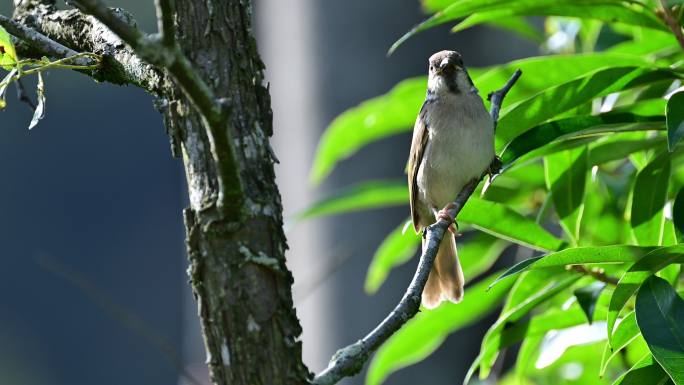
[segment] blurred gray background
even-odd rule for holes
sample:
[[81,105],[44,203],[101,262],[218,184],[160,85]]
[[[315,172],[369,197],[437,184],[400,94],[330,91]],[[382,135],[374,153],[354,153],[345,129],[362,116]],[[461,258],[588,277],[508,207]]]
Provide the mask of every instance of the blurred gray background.
[[[167,137],[150,97],[136,88],[98,84],[83,75],[55,70],[46,78],[47,116],[34,130],[27,131],[32,112],[9,91],[8,108],[0,112],[0,168],[4,177],[0,190],[0,239],[2,264],[0,282],[0,384],[104,385],[137,384],[156,385],[185,383],[183,371],[206,383],[205,359],[195,308],[187,282],[181,211],[186,204],[182,161],[171,158]],[[504,32],[479,27],[453,36],[446,26],[416,36],[389,58],[384,54],[392,42],[424,17],[416,0],[350,0],[339,2],[304,0],[255,0],[255,29],[271,86],[275,119],[274,148],[282,163],[276,167],[287,218],[334,189],[372,178],[401,178],[410,143],[409,133],[372,145],[341,164],[321,187],[308,184],[308,172],[319,136],[335,115],[369,98],[385,92],[401,79],[426,73],[427,57],[441,49],[459,49],[469,66],[490,65],[537,53],[535,47]],[[288,261],[295,276],[294,299],[304,328],[304,357],[312,372],[320,371],[337,348],[352,342],[374,327],[395,305],[413,274],[414,260],[393,273],[377,295],[369,297],[362,291],[366,269],[377,244],[407,215],[407,207],[347,215],[304,223],[290,229]],[[430,359],[390,377],[389,384],[457,384],[477,352],[485,326],[478,325],[451,336]],[[108,4],[129,9],[146,31],[155,31],[153,0],[109,0]],[[1,14],[11,14],[11,0],[0,4]],[[363,374],[343,384],[364,384]]]

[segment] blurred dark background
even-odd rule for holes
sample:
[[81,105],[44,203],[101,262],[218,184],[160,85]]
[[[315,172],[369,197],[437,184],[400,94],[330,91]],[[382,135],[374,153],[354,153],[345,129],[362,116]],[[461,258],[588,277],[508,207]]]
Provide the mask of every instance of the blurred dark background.
[[[0,165],[4,179],[0,189],[0,240],[3,260],[0,283],[0,384],[110,385],[131,384],[161,385],[183,383],[182,371],[206,382],[205,358],[195,308],[187,282],[181,211],[186,204],[185,184],[181,161],[172,157],[160,117],[147,94],[135,88],[99,84],[80,74],[55,70],[46,77],[47,117],[31,131],[27,130],[32,111],[14,97],[14,88],[8,91],[8,108],[0,112]],[[308,184],[308,172],[319,136],[334,116],[370,97],[383,93],[403,78],[425,74],[427,58],[439,49],[459,49],[469,66],[485,66],[535,54],[536,47],[501,31],[479,28],[452,36],[446,26],[416,36],[389,58],[384,55],[393,41],[424,17],[417,0],[349,0],[342,2],[255,0],[255,29],[271,86],[275,119],[274,148],[282,163],[276,167],[287,216],[299,211],[318,198],[342,186],[372,178],[401,177],[409,147],[409,133],[372,145],[340,165],[322,187]],[[295,276],[294,298],[304,329],[305,360],[313,372],[320,371],[337,348],[361,337],[389,312],[403,292],[413,273],[414,263],[408,263],[393,273],[377,295],[370,297],[363,292],[363,281],[370,258],[382,238],[407,216],[407,207],[348,215],[298,225],[287,232],[291,249],[287,257]],[[478,349],[485,325],[478,325],[451,336],[430,359],[389,378],[391,384],[431,383],[435,385],[459,383]],[[127,8],[147,32],[155,29],[153,0],[109,0],[107,4]],[[10,1],[0,4],[0,14],[11,14]],[[364,384],[363,374],[343,384]]]

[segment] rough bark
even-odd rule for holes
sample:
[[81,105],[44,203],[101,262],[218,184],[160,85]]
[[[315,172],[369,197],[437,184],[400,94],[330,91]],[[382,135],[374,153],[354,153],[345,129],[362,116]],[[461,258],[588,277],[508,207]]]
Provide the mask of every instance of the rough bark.
[[176,31],[179,44],[198,72],[230,109],[230,118],[221,134],[226,138],[233,138],[237,161],[245,195],[245,202],[240,215],[228,215],[216,205],[219,194],[216,165],[203,124],[207,122],[164,72],[141,61],[132,50],[109,32],[96,20],[75,10],[59,11],[54,6],[54,1],[16,0],[15,19],[76,51],[89,51],[105,55],[104,69],[91,75],[101,80],[138,85],[156,95],[158,108],[162,112],[174,155],[183,157],[191,205],[184,212],[187,235],[190,281],[198,304],[212,381],[216,384],[272,385],[309,383],[310,374],[301,360],[300,325],[295,313],[291,296],[292,276],[285,264],[286,241],[282,229],[282,209],[273,169],[274,157],[268,139],[272,134],[272,117],[268,89],[262,84],[264,66],[259,57],[251,29],[250,3],[246,0],[176,0]]

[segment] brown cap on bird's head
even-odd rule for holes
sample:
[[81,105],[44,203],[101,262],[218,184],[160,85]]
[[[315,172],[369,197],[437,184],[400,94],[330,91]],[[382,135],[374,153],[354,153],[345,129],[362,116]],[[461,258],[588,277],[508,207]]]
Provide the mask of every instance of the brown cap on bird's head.
[[430,71],[436,71],[441,72],[451,66],[454,69],[463,67],[463,63],[461,54],[455,51],[447,50],[443,50],[432,55],[429,59]]

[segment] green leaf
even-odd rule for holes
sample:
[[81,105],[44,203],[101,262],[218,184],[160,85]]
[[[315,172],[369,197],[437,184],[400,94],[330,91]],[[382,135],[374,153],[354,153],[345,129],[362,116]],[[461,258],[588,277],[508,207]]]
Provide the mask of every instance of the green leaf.
[[489,20],[487,24],[497,28],[513,32],[522,37],[537,43],[541,43],[544,38],[543,34],[533,25],[523,17],[514,17],[505,17],[493,20]]
[[529,153],[556,140],[565,140],[580,139],[606,133],[642,130],[655,130],[664,128],[662,116],[641,116],[629,113],[604,113],[606,114],[578,116],[556,120],[538,125],[512,140],[504,149],[500,156],[504,165],[508,165]]
[[[500,238],[536,249],[545,251],[556,250],[564,246],[564,242],[554,236],[534,221],[523,216],[506,205],[471,197],[467,202],[458,217],[459,221],[470,223],[476,228]],[[487,213],[487,215],[482,215],[482,213]]]
[[405,231],[406,227],[403,223],[396,228],[385,238],[376,251],[367,272],[365,284],[365,291],[370,294],[374,294],[384,282],[392,269],[410,260],[419,248],[421,243],[420,235],[416,235],[412,228]]
[[348,187],[316,203],[302,212],[298,213],[295,218],[297,221],[307,219],[375,208],[408,204],[408,189],[405,182],[389,181],[370,181]]
[[609,363],[626,347],[640,335],[636,320],[636,316],[634,311],[631,311],[621,320],[612,336],[613,346],[612,350],[610,344],[606,342],[602,358],[600,376],[604,375]]
[[672,211],[674,225],[676,230],[681,234],[679,235],[684,234],[684,187],[678,192],[674,201],[673,208],[673,213]]
[[560,1],[555,4],[546,4],[534,2],[530,2],[521,7],[513,6],[508,6],[501,9],[477,13],[462,21],[452,28],[452,32],[457,32],[494,19],[516,16],[558,16],[588,18],[608,22],[618,22],[662,30],[666,30],[663,24],[658,21],[651,12],[644,12],[634,8],[630,8],[618,2],[602,4],[596,2],[592,4],[572,3],[566,3]]
[[619,377],[612,385],[644,385],[649,384],[666,385],[670,383],[668,376],[658,363],[653,358],[650,353],[648,355],[634,365],[630,370]]
[[[504,101],[504,106],[508,106],[528,98],[551,87],[563,84],[573,79],[580,78],[599,70],[619,66],[648,66],[652,65],[644,57],[633,55],[598,53],[584,53],[580,54],[556,55],[532,57],[514,61],[491,69],[474,78],[476,86],[485,93],[499,89],[506,83],[517,69],[521,70],[524,74],[508,92]],[[545,76],[533,76],[542,72]],[[656,113],[662,115],[662,109]]]
[[350,156],[367,144],[400,132],[405,132],[412,127],[425,96],[427,81],[426,77],[406,79],[398,84],[386,94],[366,101],[360,105],[346,111],[340,115],[328,126],[320,140],[311,172],[311,180],[316,183],[322,181],[332,170],[337,162]]
[[18,60],[16,53],[16,50],[9,34],[1,25],[0,27],[0,66],[6,70],[10,70],[15,67]]
[[680,91],[671,96],[667,103],[666,112],[666,119],[668,134],[668,148],[671,153],[684,134],[684,92]]
[[548,89],[530,98],[509,107],[504,111],[497,127],[497,149],[501,149],[515,138],[526,132],[533,127],[551,118],[588,102],[594,98],[666,78],[672,78],[677,76],[673,71],[662,69],[652,69],[637,67],[616,67],[597,71],[591,74]]
[[552,154],[544,158],[545,173],[547,189],[551,192],[554,205],[562,226],[574,245],[578,244],[580,225],[582,215],[588,164],[587,163],[587,146],[568,150]]
[[669,283],[663,279],[652,275],[642,285],[637,295],[635,309],[637,323],[642,334],[648,345],[649,349],[656,360],[676,384],[684,384],[684,302]]
[[[471,197],[458,216],[458,221],[471,224],[476,228],[500,238],[541,250],[556,250],[563,246],[564,242],[554,236],[534,221],[523,216],[506,205]],[[317,203],[296,216],[294,220],[300,220],[367,209],[408,204],[408,189],[405,182],[374,181],[355,185]]]
[[665,218],[663,209],[667,198],[668,185],[670,176],[670,160],[669,153],[663,152],[637,174],[633,194],[630,223],[637,242],[641,245],[662,245]]
[[463,301],[458,304],[446,303],[433,310],[420,312],[382,345],[372,359],[366,377],[366,385],[379,385],[391,374],[402,368],[423,360],[437,349],[448,335],[476,321],[495,309],[500,304],[510,287],[503,285],[495,291],[486,291],[496,273],[473,286],[466,289]]
[[679,244],[674,246],[658,248],[645,255],[631,266],[621,277],[611,297],[607,319],[607,327],[610,345],[613,346],[613,329],[619,314],[627,302],[646,279],[670,264],[684,262],[684,244]]
[[605,287],[605,283],[601,282],[596,282],[584,287],[576,289],[573,293],[578,302],[578,303],[585,314],[588,321],[590,325],[593,321],[594,312],[596,307],[596,303],[601,293]]
[[[501,17],[501,11],[506,10],[509,15],[537,15],[580,16],[584,18],[591,18],[610,22],[617,21],[653,29],[666,30],[665,26],[645,7],[628,7],[627,3],[610,3],[598,4],[594,1],[572,0],[520,0],[516,1],[496,0],[462,0],[454,3],[438,12],[409,31],[393,44],[389,50],[390,54],[396,50],[400,45],[414,35],[425,30],[448,22],[475,14],[494,12],[500,13],[491,17]],[[598,9],[595,13],[594,8]]]
[[598,165],[612,161],[619,160],[623,160],[633,153],[661,146],[665,144],[665,138],[660,136],[649,138],[614,140],[603,142],[590,147],[589,160],[589,165]]
[[590,247],[580,247],[567,249],[557,252],[548,254],[542,257],[531,258],[520,262],[509,269],[501,276],[495,280],[493,284],[497,283],[501,280],[528,270],[535,270],[549,268],[567,266],[565,265],[626,263],[636,261],[654,250],[654,247],[643,247],[628,245],[614,245],[610,246]]
[[[549,277],[543,285],[537,285],[535,292],[528,296],[522,301],[515,305],[509,308],[505,307],[499,318],[490,328],[484,337],[479,355],[469,370],[464,383],[468,383],[470,377],[479,366],[479,377],[484,380],[488,375],[498,355],[501,344],[502,332],[507,324],[517,321],[531,311],[535,307],[556,295],[576,282],[581,277],[578,275],[567,275],[563,274],[558,277]],[[524,276],[518,282],[516,286],[524,284]],[[533,276],[539,272],[534,271],[527,274]]]

